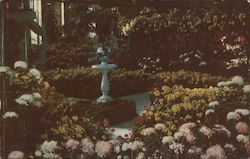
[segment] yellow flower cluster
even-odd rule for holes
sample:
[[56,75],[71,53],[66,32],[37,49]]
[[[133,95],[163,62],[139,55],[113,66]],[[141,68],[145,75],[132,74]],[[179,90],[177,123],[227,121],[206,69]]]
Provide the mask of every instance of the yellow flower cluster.
[[[238,101],[245,100],[246,96],[242,94],[242,89],[231,87],[226,87],[220,88],[216,87],[202,88],[183,88],[183,86],[175,85],[173,87],[163,86],[154,90],[151,95],[153,100],[154,100],[154,104],[146,110],[144,115],[146,119],[154,123],[163,122],[166,124],[167,128],[166,132],[169,133],[176,131],[177,127],[181,124],[185,122],[201,120],[204,116],[204,112],[209,102],[213,101],[219,98],[229,98],[234,97],[234,99]],[[235,98],[240,98],[236,99]]]
[[84,137],[85,133],[86,132],[82,121],[79,120],[83,120],[82,119],[75,115],[76,116],[69,116],[65,115],[61,120],[56,122],[57,126],[54,128],[52,128],[52,132],[56,135],[58,135],[62,137],[62,138],[66,140],[70,138],[76,138],[80,139],[80,138]]
[[224,80],[224,78],[220,76],[214,76],[210,74],[206,73],[188,71],[181,70],[177,72],[163,72],[158,74],[158,80],[164,82],[161,84],[170,86],[172,85],[179,84],[184,86],[185,87],[207,87],[216,85],[218,82]]

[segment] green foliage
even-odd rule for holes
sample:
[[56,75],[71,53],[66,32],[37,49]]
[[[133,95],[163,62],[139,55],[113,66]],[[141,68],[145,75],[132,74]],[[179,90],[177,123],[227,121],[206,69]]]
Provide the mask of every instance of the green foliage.
[[81,39],[70,37],[72,38],[65,38],[58,41],[49,45],[46,51],[47,56],[46,65],[48,69],[61,68],[68,68],[78,66],[78,65],[83,66],[89,66],[91,61],[89,61],[91,51],[93,53],[93,49],[89,40],[81,38]]

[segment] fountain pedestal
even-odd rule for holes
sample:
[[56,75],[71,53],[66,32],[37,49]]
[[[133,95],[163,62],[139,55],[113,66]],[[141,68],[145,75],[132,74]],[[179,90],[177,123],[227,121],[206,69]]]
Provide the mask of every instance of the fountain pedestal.
[[109,64],[106,62],[100,62],[102,63],[98,65],[94,65],[91,67],[97,70],[102,72],[102,77],[101,86],[102,96],[100,96],[97,100],[98,103],[106,103],[112,100],[112,98],[108,95],[110,88],[108,76],[108,72],[113,70],[118,67],[116,66],[118,65],[113,64]]

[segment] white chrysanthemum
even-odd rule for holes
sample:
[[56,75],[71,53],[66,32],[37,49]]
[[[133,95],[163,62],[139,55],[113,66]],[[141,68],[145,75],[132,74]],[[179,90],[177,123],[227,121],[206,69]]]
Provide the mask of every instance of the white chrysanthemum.
[[36,151],[35,152],[35,156],[40,157],[42,156],[42,152],[38,150]]
[[34,77],[37,79],[40,79],[41,77],[41,72],[35,68],[31,68],[33,69],[30,69],[29,73]]
[[8,71],[9,69],[10,71],[10,68],[6,66],[0,66],[0,73],[4,73]]
[[123,143],[122,147],[122,151],[127,151],[129,148],[129,144],[125,142],[126,143]]
[[137,151],[139,147],[138,146],[137,144],[133,143],[132,144],[130,147],[131,150],[133,151]]
[[219,105],[219,102],[217,101],[213,101],[208,104],[208,105],[210,108],[214,108]]
[[189,128],[185,127],[179,127],[178,131],[182,133],[184,135],[186,135],[190,133],[191,131]]
[[146,136],[147,136],[151,134],[155,134],[156,133],[154,128],[150,127],[145,129],[144,128],[143,135]]
[[240,115],[238,113],[234,112],[230,112],[228,113],[226,118],[228,119],[226,120],[236,120],[240,119]]
[[82,152],[86,153],[91,155],[94,154],[95,150],[94,152],[94,144],[89,137],[82,139],[81,142],[81,148]]
[[123,158],[120,154],[119,156],[118,154],[117,159],[122,159]]
[[242,77],[240,76],[235,76],[232,78],[232,82],[235,84],[242,85],[244,84],[244,81]]
[[250,94],[250,85],[245,85],[243,88],[244,93],[248,94],[249,92]]
[[50,141],[44,141],[42,145],[41,146],[41,151],[44,153],[51,153],[55,151],[58,147],[57,146],[57,142],[52,140]]
[[114,152],[116,153],[120,153],[121,151],[121,147],[118,145],[114,147]]
[[206,116],[210,114],[211,112],[211,114],[215,112],[215,110],[213,109],[208,109],[205,113]]
[[34,96],[31,94],[24,94],[19,97],[20,98],[15,99],[16,102],[21,105],[26,105],[27,106],[34,101]]
[[10,118],[15,118],[13,117],[18,118],[19,115],[15,112],[6,112],[2,117],[5,119]]
[[103,158],[108,156],[111,151],[112,147],[112,146],[109,142],[103,141],[99,141],[96,143],[95,150],[96,152],[99,157]]
[[17,68],[27,69],[28,66],[26,62],[22,61],[17,61],[18,62],[15,62],[14,66],[15,70]]
[[228,143],[224,145],[224,147],[231,150],[231,151],[235,151],[236,149],[232,144],[228,144]]
[[130,147],[131,150],[133,151],[137,151],[138,149],[142,149],[144,145],[144,143],[140,141],[135,140]]
[[239,142],[243,142],[244,144],[248,144],[249,142],[249,136],[245,136],[245,135],[240,134],[236,136],[237,141]]
[[170,136],[164,136],[162,139],[162,143],[165,144],[169,143],[168,144],[175,142],[174,141],[174,137]]
[[154,128],[157,130],[165,130],[166,129],[166,125],[162,123],[159,123],[155,124]]
[[177,132],[174,134],[174,138],[177,140],[184,136],[183,132]]
[[250,113],[250,111],[247,109],[236,109],[235,112],[243,116],[248,116]]
[[146,158],[144,153],[142,152],[140,152],[136,158],[137,159],[145,159]]
[[24,105],[28,106],[28,104],[29,106],[28,101],[20,99],[21,98],[17,98],[16,100],[15,98],[15,102],[19,104],[20,105]]
[[203,151],[202,150],[200,147],[193,146],[189,149],[188,150],[188,154],[199,154]]
[[41,99],[42,97],[40,93],[38,92],[34,92],[33,95],[34,98]]
[[89,32],[88,35],[88,37],[92,39],[96,37],[97,36],[96,32]]
[[174,143],[170,145],[169,144],[169,148],[173,150],[175,154],[177,154],[178,155],[183,153],[184,149],[184,145],[180,143]]
[[77,149],[80,144],[80,142],[76,140],[72,139],[69,139],[66,143],[66,149],[70,149],[73,150]]

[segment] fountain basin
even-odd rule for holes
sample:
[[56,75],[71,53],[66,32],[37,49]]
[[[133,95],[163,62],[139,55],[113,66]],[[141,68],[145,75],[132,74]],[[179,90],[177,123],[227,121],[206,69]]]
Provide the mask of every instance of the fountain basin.
[[116,64],[109,64],[105,63],[101,62],[103,63],[96,65],[94,65],[91,67],[100,71],[110,71],[118,67],[117,66]]

